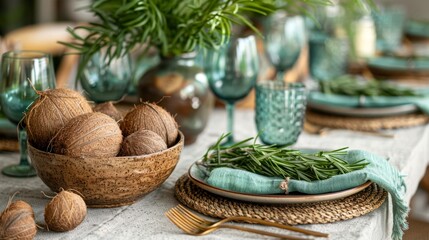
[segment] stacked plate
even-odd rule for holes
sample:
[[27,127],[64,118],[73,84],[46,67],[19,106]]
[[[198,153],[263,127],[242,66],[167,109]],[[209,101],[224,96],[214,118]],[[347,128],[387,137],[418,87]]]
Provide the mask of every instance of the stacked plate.
[[349,107],[343,107],[331,105],[327,105],[309,101],[308,104],[309,107],[315,110],[327,113],[345,116],[358,117],[384,117],[401,115],[413,113],[418,111],[418,108],[413,104],[407,104],[395,106],[387,107],[376,107],[378,108],[360,107],[355,108]]
[[425,57],[410,58],[402,57],[397,57],[384,56],[372,58],[368,60],[367,65],[370,71],[377,77],[393,78],[425,77],[429,77],[429,58]]
[[371,185],[370,181],[356,187],[348,189],[341,191],[321,194],[313,195],[297,193],[293,193],[285,195],[264,195],[250,194],[231,191],[212,186],[205,181],[206,174],[204,170],[196,163],[191,165],[188,171],[188,176],[191,181],[199,187],[207,191],[220,196],[243,201],[256,203],[273,204],[285,204],[308,203],[317,202],[340,199],[357,193],[365,189]]

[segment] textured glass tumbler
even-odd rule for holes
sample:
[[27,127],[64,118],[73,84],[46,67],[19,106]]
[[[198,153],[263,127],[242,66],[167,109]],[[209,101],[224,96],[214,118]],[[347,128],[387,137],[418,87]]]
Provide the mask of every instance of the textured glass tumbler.
[[318,32],[312,32],[309,45],[310,53],[310,57],[309,61],[310,71],[311,75],[314,79],[323,81],[327,80],[331,80],[345,74],[347,69],[349,48],[349,45],[346,39],[337,38],[331,37],[325,34]]
[[374,20],[376,29],[376,33],[377,37],[376,44],[377,50],[385,52],[393,52],[399,48],[401,44],[405,19],[405,12],[400,8],[386,8],[381,10],[374,13]]
[[306,93],[304,85],[300,83],[287,84],[276,82],[263,82],[256,85],[256,113],[255,120],[260,139],[264,144],[291,145],[296,142],[302,130],[306,104]]

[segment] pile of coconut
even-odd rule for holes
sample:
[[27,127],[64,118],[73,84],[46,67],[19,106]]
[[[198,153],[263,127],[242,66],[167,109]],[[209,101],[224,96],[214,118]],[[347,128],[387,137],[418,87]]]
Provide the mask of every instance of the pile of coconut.
[[[25,117],[25,122],[29,143],[40,150],[75,157],[98,157],[133,156],[149,154],[164,150],[175,144],[178,136],[178,127],[173,117],[166,111],[155,104],[143,103],[133,108],[123,117],[111,102],[98,105],[93,108],[79,92],[67,89],[53,89],[44,91],[38,93],[40,97],[32,104]],[[46,207],[44,213],[46,228],[53,231],[69,231],[78,226],[84,219],[86,215],[86,204],[81,196],[71,191],[63,190],[54,197]],[[0,213],[0,239],[33,239],[37,232],[33,208],[24,201],[8,202],[5,210]]]
[[147,103],[142,103],[134,107],[123,117],[111,102],[98,105],[93,108],[79,92],[67,89],[51,89],[39,93],[40,97],[32,104],[26,115],[25,120],[29,143],[40,150],[75,157],[100,157],[135,156],[153,153],[164,150],[174,145],[178,136],[178,125],[172,116],[162,108],[155,104]]

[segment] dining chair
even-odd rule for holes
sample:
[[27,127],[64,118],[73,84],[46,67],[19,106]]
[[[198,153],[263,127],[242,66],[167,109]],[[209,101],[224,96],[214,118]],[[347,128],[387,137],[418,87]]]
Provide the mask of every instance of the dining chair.
[[68,55],[66,54],[69,50],[63,45],[57,42],[59,41],[70,42],[72,39],[71,35],[66,31],[67,27],[75,25],[74,23],[64,22],[57,23],[47,23],[30,25],[19,28],[7,33],[4,37],[4,39],[7,43],[12,45],[14,50],[33,50],[46,52],[51,54],[54,58],[58,58],[59,60],[58,66],[56,66],[56,75],[57,87],[73,87],[74,76],[76,71],[76,67],[78,62],[78,55]]

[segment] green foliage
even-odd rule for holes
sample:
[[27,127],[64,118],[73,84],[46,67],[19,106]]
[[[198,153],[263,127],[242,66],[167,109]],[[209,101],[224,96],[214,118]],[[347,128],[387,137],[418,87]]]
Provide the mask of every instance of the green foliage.
[[[279,9],[283,9],[292,14],[311,14],[320,6],[326,6],[331,4],[330,0],[93,0],[89,6],[82,8],[96,16],[99,21],[84,25],[66,29],[74,37],[74,42],[60,42],[65,45],[76,50],[82,57],[78,75],[93,54],[103,48],[107,50],[106,58],[110,59],[118,58],[129,52],[137,46],[143,44],[147,50],[150,45],[158,48],[162,56],[168,57],[180,55],[195,50],[197,46],[204,48],[216,48],[228,41],[235,25],[244,25],[259,33],[247,16],[256,15],[267,15]],[[345,1],[367,2],[373,0],[347,0]]]
[[335,94],[351,96],[421,96],[417,92],[412,89],[398,86],[394,84],[385,81],[373,80],[359,80],[352,76],[346,75],[336,79],[328,81],[319,81],[320,91],[327,94]]
[[[343,148],[331,151],[322,151],[314,153],[307,153],[300,151],[274,145],[263,145],[255,143],[256,139],[252,138],[246,139],[229,147],[225,147],[220,144],[229,134],[221,136],[215,145],[210,147],[202,159],[202,164],[210,170],[219,167],[226,167],[240,169],[267,176],[288,177],[299,180],[311,181],[327,179],[333,176],[346,173],[364,168],[369,163],[362,159],[349,164],[340,157],[347,155],[347,148]],[[248,143],[253,140],[253,143]]]
[[85,9],[95,14],[100,21],[86,26],[81,26],[67,29],[76,41],[72,43],[63,43],[83,53],[91,55],[103,47],[108,48],[109,58],[119,57],[133,48],[138,44],[145,43],[158,47],[162,56],[174,56],[193,51],[197,45],[206,48],[215,48],[226,42],[231,34],[233,24],[245,25],[257,31],[246,17],[245,13],[255,13],[265,15],[275,10],[274,5],[260,0],[170,0],[95,0]]

